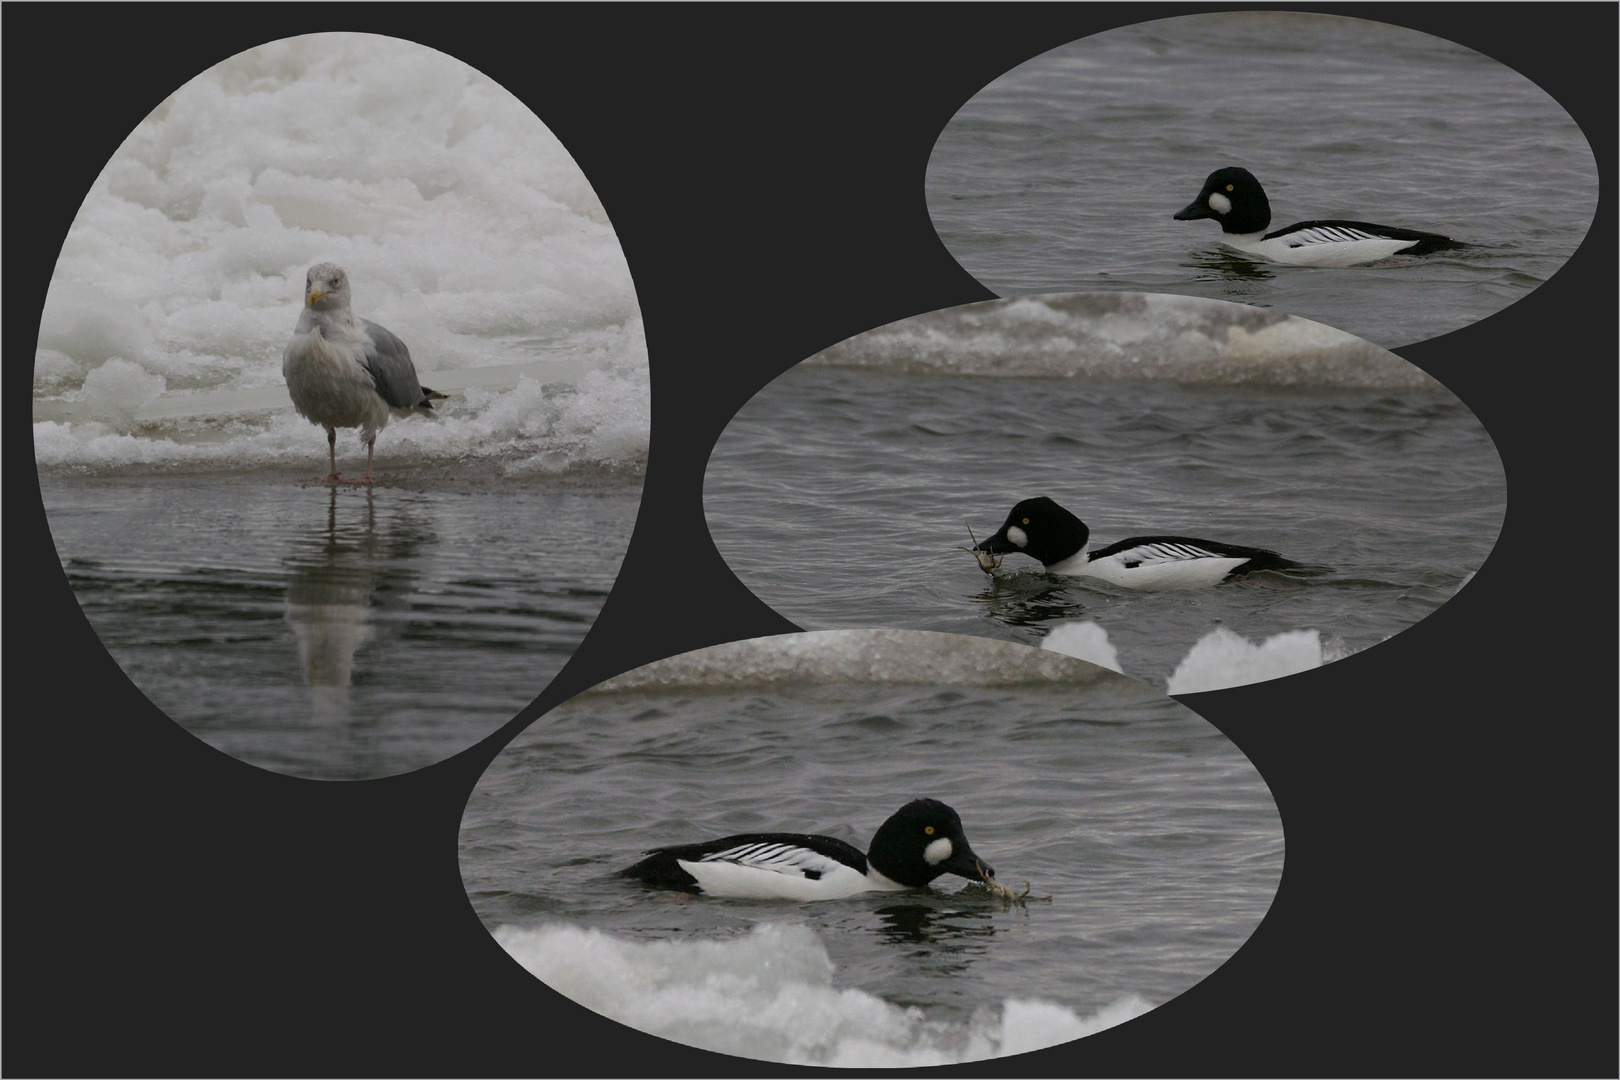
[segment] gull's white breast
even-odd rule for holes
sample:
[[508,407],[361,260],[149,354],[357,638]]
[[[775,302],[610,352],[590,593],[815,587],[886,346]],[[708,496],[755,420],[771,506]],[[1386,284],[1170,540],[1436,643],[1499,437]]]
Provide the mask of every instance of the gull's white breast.
[[388,405],[377,392],[373,378],[361,361],[358,344],[351,346],[347,341],[327,341],[318,325],[308,332],[294,334],[284,353],[283,371],[289,394],[298,413],[315,423],[335,427],[359,427],[373,433],[386,425],[390,412]]

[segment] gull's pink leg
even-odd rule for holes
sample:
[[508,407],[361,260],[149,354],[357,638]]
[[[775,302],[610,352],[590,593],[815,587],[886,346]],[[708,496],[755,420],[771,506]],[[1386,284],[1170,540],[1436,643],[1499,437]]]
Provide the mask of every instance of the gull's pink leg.
[[343,482],[361,484],[372,484],[372,469],[374,454],[374,449],[375,435],[373,439],[367,443],[368,455],[367,470],[363,477],[357,480],[348,480]]
[[322,481],[328,483],[338,483],[340,479],[335,462],[335,443],[336,435],[335,428],[328,426],[326,430],[328,435],[329,451],[329,457],[331,473]]

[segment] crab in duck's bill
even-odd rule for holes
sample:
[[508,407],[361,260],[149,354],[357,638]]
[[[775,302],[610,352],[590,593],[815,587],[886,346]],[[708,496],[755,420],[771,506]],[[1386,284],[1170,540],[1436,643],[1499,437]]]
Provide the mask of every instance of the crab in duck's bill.
[[979,868],[981,881],[993,895],[1012,903],[1022,903],[1029,895],[1031,891],[1031,885],[1027,882],[1023,883],[1022,891],[1017,891],[1001,883],[988,871],[981,864]]
[[988,575],[993,575],[995,570],[1001,567],[1005,554],[997,554],[979,549],[977,540],[970,525],[966,525],[973,544],[969,547],[957,546],[961,550],[965,550],[973,554],[980,568]]

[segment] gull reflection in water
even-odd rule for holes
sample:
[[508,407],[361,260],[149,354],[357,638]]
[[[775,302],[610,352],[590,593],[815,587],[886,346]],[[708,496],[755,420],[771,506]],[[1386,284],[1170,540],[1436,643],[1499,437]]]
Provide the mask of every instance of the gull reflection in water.
[[353,682],[356,654],[375,634],[373,613],[382,593],[409,593],[411,575],[403,566],[425,537],[407,523],[391,540],[378,531],[375,496],[366,489],[364,510],[341,521],[338,491],[331,491],[324,523],[295,543],[286,560],[287,576],[286,619],[295,635],[301,668],[311,691],[315,718],[345,719],[350,715],[350,689]]

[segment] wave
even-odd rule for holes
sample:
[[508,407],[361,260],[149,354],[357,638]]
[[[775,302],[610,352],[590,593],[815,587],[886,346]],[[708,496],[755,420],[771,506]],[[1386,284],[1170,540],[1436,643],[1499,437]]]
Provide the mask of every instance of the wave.
[[[1171,695],[1229,688],[1268,680],[1316,668],[1351,655],[1352,650],[1336,639],[1324,641],[1321,632],[1312,628],[1287,631],[1254,643],[1225,627],[1219,625],[1196,641],[1166,680],[1166,691]],[[1092,620],[1058,623],[1041,641],[1041,650],[1076,657],[1121,672],[1117,651],[1104,628]]]
[[1059,623],[1041,641],[1040,648],[1081,659],[1116,672],[1124,673],[1119,663],[1117,648],[1112,644],[1105,629],[1093,621],[1086,620]]
[[1151,1006],[1138,995],[1126,995],[1089,1016],[1047,1001],[1008,999],[998,1008],[979,1009],[967,1022],[931,1017],[924,1008],[899,1006],[860,990],[834,987],[835,966],[814,933],[804,926],[758,924],[745,936],[724,940],[630,942],[599,931],[559,924],[534,928],[500,927],[493,932],[497,942],[527,970],[560,993],[594,1011],[643,1032],[704,1049],[751,1058],[797,1064],[855,1068],[916,1067],[1011,1056],[1069,1042],[1146,1013]]
[[889,630],[828,630],[751,639],[709,647],[648,664],[599,684],[591,693],[711,687],[745,687],[792,681],[915,683],[966,686],[1009,686],[1036,683],[1083,685],[1105,682],[1138,685],[1095,664],[1058,653],[993,639],[923,631]]
[[[576,382],[550,381],[523,372],[512,386],[470,386],[439,404],[434,417],[413,416],[392,421],[378,440],[377,464],[387,474],[491,471],[502,476],[642,475],[647,455],[650,385],[644,368],[585,371]],[[33,427],[36,463],[44,471],[74,475],[285,469],[314,474],[326,469],[325,434],[292,411],[290,404],[230,408],[188,407],[186,398],[165,398],[161,381],[137,365],[114,358],[92,373],[77,401],[83,412],[56,420],[37,420]],[[356,432],[347,429],[339,433],[339,463],[358,461],[365,453]],[[269,392],[285,400],[284,388]]]
[[[305,270],[316,261],[334,260],[352,274],[356,313],[392,329],[408,343],[424,384],[451,395],[437,421],[395,421],[378,443],[379,467],[385,470],[477,463],[505,476],[600,469],[639,472],[645,462],[650,416],[645,335],[628,266],[603,207],[567,151],[523,103],[470,66],[422,45],[374,35],[337,33],[290,38],[248,50],[202,73],[158,106],[121,145],[95,182],[63,243],[42,314],[34,370],[35,453],[41,467],[79,473],[252,468],[324,469],[324,435],[291,412],[281,376],[281,352],[298,316]],[[357,453],[353,432],[342,432],[339,454]]]
[[806,360],[806,364],[912,374],[1054,378],[1095,377],[1224,385],[1441,388],[1431,376],[1391,352],[1331,327],[1264,308],[1176,295],[1113,292],[1046,295],[977,303],[916,316],[858,335]]
[[1178,694],[1218,689],[1265,681],[1316,668],[1349,655],[1349,651],[1335,641],[1324,642],[1318,629],[1302,629],[1276,634],[1256,643],[1224,627],[1217,627],[1197,641],[1167,679],[1167,693]]

